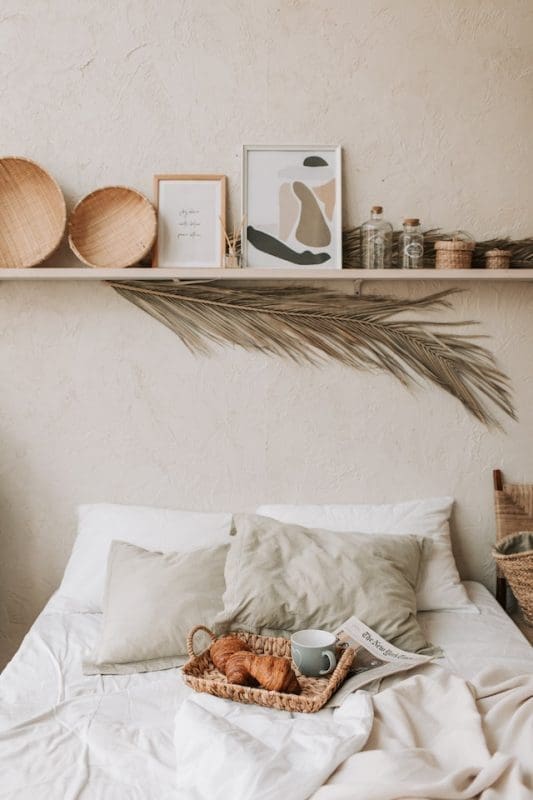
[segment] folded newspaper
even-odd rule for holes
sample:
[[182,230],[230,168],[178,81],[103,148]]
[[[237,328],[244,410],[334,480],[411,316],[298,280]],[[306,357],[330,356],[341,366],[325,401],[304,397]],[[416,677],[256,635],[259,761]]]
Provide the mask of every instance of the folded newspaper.
[[388,642],[354,616],[349,619],[334,632],[340,645],[345,644],[354,649],[355,653],[353,664],[347,679],[326,706],[340,706],[346,697],[351,693],[375,681],[394,674],[410,670],[432,660],[433,656],[428,656],[401,650]]

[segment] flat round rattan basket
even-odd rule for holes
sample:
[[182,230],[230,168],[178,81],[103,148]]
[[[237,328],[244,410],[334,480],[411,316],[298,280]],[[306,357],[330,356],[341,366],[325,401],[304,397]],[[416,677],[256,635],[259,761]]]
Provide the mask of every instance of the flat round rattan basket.
[[81,261],[89,266],[97,268],[122,268],[136,265],[150,250],[155,238],[157,225],[155,209],[145,196],[131,188],[118,186],[97,189],[82,199],[73,210],[69,222],[69,243],[72,250]]
[[0,158],[0,268],[25,268],[37,265],[51,255],[58,246],[64,233],[66,221],[66,205],[61,189],[54,179],[39,165],[28,159],[17,157]]

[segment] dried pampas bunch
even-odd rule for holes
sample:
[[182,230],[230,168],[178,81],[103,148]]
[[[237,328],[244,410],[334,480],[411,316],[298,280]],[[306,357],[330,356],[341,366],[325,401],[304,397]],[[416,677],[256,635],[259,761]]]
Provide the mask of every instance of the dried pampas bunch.
[[516,419],[509,391],[508,379],[497,367],[491,353],[469,337],[456,332],[456,328],[472,322],[439,322],[405,317],[406,313],[450,307],[449,297],[457,290],[447,290],[417,299],[400,299],[383,296],[356,297],[307,286],[262,286],[252,288],[232,288],[215,283],[143,282],[122,282],[110,282],[117,292],[167,326],[194,352],[206,353],[212,344],[228,343],[278,356],[287,356],[298,362],[315,363],[330,358],[356,369],[388,371],[404,385],[411,385],[418,376],[431,381],[458,399],[481,422],[499,427],[494,409]]

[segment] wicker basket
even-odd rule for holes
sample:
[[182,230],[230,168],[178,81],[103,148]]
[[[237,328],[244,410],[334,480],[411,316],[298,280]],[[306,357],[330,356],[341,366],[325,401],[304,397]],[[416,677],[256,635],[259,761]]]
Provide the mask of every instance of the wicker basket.
[[82,199],[73,210],[69,222],[69,243],[72,250],[81,261],[91,267],[104,268],[123,268],[135,265],[150,251],[155,238],[157,225],[155,209],[145,196],[133,189],[120,187],[106,187],[96,190]]
[[488,269],[507,269],[510,267],[511,253],[509,250],[493,249],[485,252],[485,267]]
[[0,158],[0,268],[26,268],[36,266],[50,256],[60,244],[66,225],[66,204],[61,190],[56,182],[41,166],[27,159],[15,157]]
[[[301,695],[279,693],[261,688],[247,687],[229,683],[224,674],[218,671],[211,660],[209,649],[200,654],[194,653],[193,640],[197,631],[205,631],[213,641],[216,637],[209,629],[199,625],[191,630],[188,637],[187,648],[190,659],[184,666],[182,671],[186,684],[197,692],[203,692],[242,703],[255,704],[271,708],[295,712],[315,712],[324,706],[346,678],[353,662],[354,650],[350,648],[343,649],[335,670],[329,675],[322,678],[305,677],[292,665],[302,689]],[[233,632],[257,654],[265,654],[291,658],[291,641],[284,638],[262,636],[245,632]]]
[[533,531],[527,531],[513,534],[502,539],[493,549],[493,556],[508,582],[528,624],[533,626]]
[[435,246],[436,258],[435,265],[437,269],[466,269],[471,268],[472,258],[473,252],[475,248],[475,242],[455,239],[435,242]]

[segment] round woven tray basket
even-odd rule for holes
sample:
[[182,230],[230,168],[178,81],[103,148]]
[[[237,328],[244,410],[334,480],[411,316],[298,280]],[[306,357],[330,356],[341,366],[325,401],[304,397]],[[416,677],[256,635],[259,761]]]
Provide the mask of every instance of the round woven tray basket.
[[26,268],[35,266],[41,263],[53,253],[60,243],[64,233],[66,222],[66,204],[60,187],[50,174],[34,161],[18,157],[5,157],[0,160],[0,268]]
[[528,624],[533,626],[533,532],[527,531],[504,537],[493,549],[493,556],[503,574],[508,582]]
[[126,187],[116,186],[97,189],[79,201],[72,212],[69,222],[69,243],[72,250],[79,259],[88,266],[98,268],[123,268],[133,266],[148,254],[155,240],[157,225],[155,209],[145,196],[133,189]]
[[435,252],[436,254],[435,265],[437,269],[466,269],[471,268],[473,252],[475,248],[475,242],[456,239],[457,240],[445,240],[435,242]]

